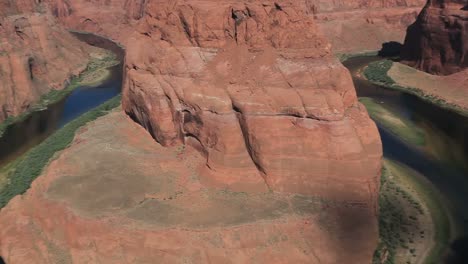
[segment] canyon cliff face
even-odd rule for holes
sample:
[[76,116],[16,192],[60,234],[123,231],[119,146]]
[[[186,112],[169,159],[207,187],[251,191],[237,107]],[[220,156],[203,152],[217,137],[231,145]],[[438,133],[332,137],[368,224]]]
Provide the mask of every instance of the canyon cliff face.
[[0,7],[0,122],[10,116],[15,116],[25,111],[38,100],[41,95],[53,89],[62,89],[67,79],[72,75],[77,74],[85,68],[89,57],[88,52],[90,48],[70,35],[64,28],[58,25],[55,19],[47,10],[45,6],[29,1],[1,1]]
[[439,1],[433,0],[429,0],[415,23],[408,28],[408,30],[402,54],[402,58],[410,65],[429,73],[443,75],[451,74],[460,71],[468,66],[468,4],[466,0],[445,0]]
[[305,7],[309,14],[314,16],[321,30],[332,43],[334,51],[338,53],[352,53],[373,50],[378,50],[382,47],[382,43],[393,41],[403,43],[407,27],[415,21],[426,0],[388,0],[340,1],[318,0],[305,0]]
[[[342,1],[316,0],[296,0],[295,4],[305,15],[313,17],[321,31],[331,43],[335,53],[354,53],[369,50],[379,50],[383,43],[392,41],[403,42],[405,37],[407,27],[413,23],[427,0],[378,0]],[[48,0],[54,12],[64,24],[72,28],[100,33],[123,42],[125,37],[131,30],[127,27],[117,26],[123,24],[132,24],[143,16],[145,12],[145,7],[149,1],[109,0],[96,0],[90,5],[89,1],[79,0],[71,1],[67,0]]]
[[[362,105],[358,103],[350,74],[333,55],[331,45],[321,33],[312,15],[308,14],[306,1],[224,1],[192,0],[174,2],[165,0],[145,1],[63,1],[49,2],[56,16],[68,27],[79,30],[87,30],[118,40],[126,49],[123,101],[123,110],[147,130],[157,142],[166,147],[188,145],[198,150],[203,158],[198,177],[202,185],[208,188],[253,194],[273,192],[285,195],[304,195],[318,198],[359,212],[357,235],[347,236],[344,246],[327,251],[325,244],[318,246],[326,257],[319,259],[311,255],[304,256],[295,245],[293,250],[299,254],[296,263],[370,263],[378,240],[377,207],[382,150],[377,129]],[[92,243],[89,236],[99,230],[112,230],[110,222],[68,217],[78,227],[93,226],[79,243],[73,236],[61,237],[50,234],[53,238],[84,254],[83,243]],[[34,196],[43,192],[33,188],[48,188],[48,184],[35,184],[24,200],[18,199],[5,209],[11,218],[17,210],[30,221],[36,217],[27,204],[32,201],[42,202]],[[207,245],[198,235],[194,240],[193,229],[174,232],[164,228],[157,231],[184,237],[190,232],[190,246],[180,241],[171,242],[173,246],[191,249],[203,243],[204,252],[212,251],[213,245]],[[22,228],[13,221],[7,230],[12,230],[8,239],[0,240],[3,255],[20,262],[23,258],[7,251],[15,242],[13,234]],[[288,222],[269,229],[297,235],[298,228]],[[96,258],[108,259],[112,250],[90,249],[89,253]],[[235,252],[252,257],[250,246],[236,247]],[[53,224],[55,230],[67,230],[62,218]],[[313,244],[331,235],[307,236]],[[247,225],[238,230],[241,237],[253,232]],[[128,236],[119,232],[119,239],[129,240],[142,234]],[[103,245],[112,237],[103,235],[98,242]],[[222,263],[243,263],[238,259],[226,259]],[[43,229],[39,228],[49,237],[50,227]],[[159,248],[154,242],[143,247]],[[287,261],[279,257],[273,262],[282,263]],[[174,250],[160,254],[169,257]],[[259,264],[269,258],[258,258]],[[314,218],[312,226],[320,226]],[[221,239],[231,239],[225,233]],[[257,237],[256,247],[262,238]]]

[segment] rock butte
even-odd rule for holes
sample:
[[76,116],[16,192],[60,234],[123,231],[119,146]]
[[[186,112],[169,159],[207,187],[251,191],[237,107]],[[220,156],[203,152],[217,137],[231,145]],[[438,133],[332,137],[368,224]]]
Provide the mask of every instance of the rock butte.
[[428,0],[427,4],[419,16],[416,22],[408,28],[407,36],[405,42],[402,57],[406,63],[417,68],[433,74],[446,75],[461,71],[468,66],[468,4],[466,0]]
[[0,122],[10,116],[15,116],[29,109],[32,104],[38,100],[41,95],[53,89],[62,89],[66,80],[72,75],[77,74],[85,68],[91,51],[91,47],[77,40],[55,21],[54,17],[42,6],[33,4],[32,1],[1,1],[0,8]]
[[[185,257],[195,262],[288,262],[284,258],[287,254],[297,263],[370,263],[378,238],[377,203],[382,152],[378,131],[363,106],[358,103],[350,74],[332,54],[330,45],[320,32],[313,18],[305,12],[305,1],[145,1],[50,1],[52,11],[67,27],[95,32],[118,40],[126,49],[123,98],[123,110],[140,124],[162,145],[168,147],[186,144],[198,150],[203,158],[196,177],[204,188],[261,195],[270,191],[283,197],[293,194],[319,197],[352,211],[340,216],[349,221],[344,230],[353,230],[343,235],[320,231],[320,220],[310,215],[307,230],[299,231],[303,219],[283,222],[283,215],[294,215],[295,211],[286,210],[272,221],[262,214],[257,220],[241,220],[236,236],[256,238],[232,247],[230,230],[206,224],[193,224],[182,214],[161,226],[156,234],[150,232],[151,226],[160,224],[159,220],[151,218],[142,224],[117,215],[107,209],[122,206],[111,203],[97,209],[109,218],[101,219],[70,192],[56,193],[51,186],[66,186],[66,170],[60,171],[67,153],[79,148],[80,140],[76,138],[74,147],[68,150],[36,182],[23,198],[17,197],[1,212],[2,234],[0,238],[1,255],[10,263],[20,263],[28,257],[51,256],[70,256],[75,260],[88,259],[111,263],[121,254],[122,258],[141,256],[154,249],[147,258],[162,257],[170,263]],[[273,237],[269,235],[272,229],[297,238],[286,242],[281,246],[258,255],[257,250]],[[206,217],[203,210],[190,215],[194,222]],[[159,209],[159,204],[145,203],[148,214]],[[147,190],[137,187],[129,196],[141,197]],[[267,215],[280,209],[272,205],[264,204]],[[119,221],[130,221],[129,228],[118,231]],[[199,232],[210,233],[208,240],[215,239],[223,241],[210,244]],[[161,179],[162,174],[154,171],[147,181]],[[136,205],[122,201],[125,212]],[[39,232],[40,237],[27,239],[32,230]],[[37,196],[44,191],[50,192],[49,199]],[[191,198],[178,205],[190,208]],[[329,221],[332,228],[341,228],[340,223]],[[22,216],[21,222],[12,220],[17,213]],[[39,250],[32,249],[35,240],[41,245]],[[47,216],[42,212],[31,208],[47,208]],[[92,189],[99,194],[106,195],[106,190]],[[319,251],[319,259],[307,250]],[[290,253],[269,255],[276,250]],[[147,188],[160,186],[149,182]],[[222,203],[208,212],[224,207]],[[244,215],[252,212],[240,209]]]

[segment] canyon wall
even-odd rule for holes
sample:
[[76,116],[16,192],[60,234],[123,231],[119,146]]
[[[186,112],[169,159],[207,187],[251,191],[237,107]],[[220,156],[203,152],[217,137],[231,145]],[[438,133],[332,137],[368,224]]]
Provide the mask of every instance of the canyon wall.
[[[353,53],[371,50],[379,50],[385,42],[395,41],[403,43],[407,27],[415,21],[426,0],[389,0],[379,1],[375,0],[353,1],[299,0],[294,2],[306,15],[314,17],[319,28],[331,43],[335,53]],[[73,1],[65,0],[47,0],[51,5],[52,9],[65,25],[75,29],[100,33],[122,42],[127,38],[122,36],[130,33],[129,27],[120,27],[115,25],[132,24],[146,13],[144,8],[149,1],[138,0],[134,1],[124,0],[94,0],[91,5],[88,1],[80,0]]]
[[57,17],[61,24],[68,28],[80,31],[90,32],[110,38],[124,44],[129,35],[133,32],[133,24],[142,15],[144,11],[143,7],[147,0],[95,0],[91,2],[84,0],[46,0],[52,13]]
[[407,34],[402,54],[403,60],[408,64],[414,67],[433,74],[445,75],[454,73],[460,71],[468,66],[468,4],[466,0],[429,0],[415,23],[408,28]]
[[39,98],[43,94],[53,89],[62,89],[71,75],[77,74],[86,67],[89,56],[88,52],[90,48],[70,35],[63,27],[59,26],[54,18],[44,5],[29,1],[1,1],[0,7],[0,122],[10,116],[15,116],[29,109]]
[[406,28],[416,20],[417,15],[423,7],[425,0],[378,0],[352,1],[306,0],[305,5],[309,13],[314,16],[321,30],[331,42],[336,53],[353,53],[372,50],[379,50],[385,42],[395,41],[402,43],[404,40]]

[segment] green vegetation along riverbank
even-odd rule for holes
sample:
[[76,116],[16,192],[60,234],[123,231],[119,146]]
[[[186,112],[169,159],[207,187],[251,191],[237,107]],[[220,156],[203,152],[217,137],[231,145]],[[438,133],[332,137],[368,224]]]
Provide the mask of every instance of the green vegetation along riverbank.
[[450,212],[444,207],[444,199],[434,186],[421,175],[402,164],[389,160],[385,160],[381,180],[381,186],[379,200],[380,211],[379,216],[380,242],[374,256],[374,263],[392,264],[397,263],[413,264],[420,263],[440,263],[444,251],[448,246],[451,238],[452,226],[450,218]]
[[35,104],[27,111],[17,116],[11,116],[4,120],[0,125],[0,138],[8,127],[18,122],[24,121],[28,116],[34,112],[43,110],[49,105],[56,103],[63,99],[72,92],[72,91],[81,86],[96,86],[102,84],[110,75],[109,68],[119,64],[120,62],[115,54],[109,51],[106,51],[101,54],[91,59],[85,70],[80,75],[72,77],[67,87],[61,90],[57,90],[53,89],[49,92],[43,95],[36,104]]
[[57,131],[40,144],[29,151],[21,157],[0,170],[0,203],[0,208],[2,208],[15,196],[25,193],[32,183],[41,173],[44,168],[58,151],[65,149],[72,141],[77,130],[84,125],[106,114],[111,110],[119,106],[121,101],[121,96],[117,96],[75,119]]
[[392,89],[411,94],[417,96],[423,100],[429,102],[438,106],[458,113],[465,116],[468,116],[468,110],[464,108],[457,104],[451,103],[440,97],[429,93],[419,88],[413,87],[409,87],[403,86],[397,83],[390,77],[388,73],[392,67],[394,62],[390,60],[385,59],[369,63],[363,70],[363,76],[368,80],[376,84],[386,88]]

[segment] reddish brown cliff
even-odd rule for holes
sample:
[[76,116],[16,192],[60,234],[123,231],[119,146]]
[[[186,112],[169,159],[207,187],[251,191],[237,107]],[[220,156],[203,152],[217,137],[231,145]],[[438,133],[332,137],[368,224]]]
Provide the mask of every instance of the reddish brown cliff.
[[466,0],[429,0],[427,4],[419,16],[416,22],[408,28],[407,34],[402,55],[403,59],[410,65],[430,73],[435,74],[445,75],[457,72],[468,66],[468,4]]
[[[403,42],[407,27],[415,21],[418,14],[427,0],[380,0],[340,1],[318,0],[298,0],[293,2],[307,15],[314,17],[318,26],[332,44],[333,51],[337,53],[350,53],[380,49],[383,43],[391,41]],[[91,6],[88,1],[80,0],[71,1],[67,0],[48,0],[51,4],[55,14],[60,17],[61,21],[68,26],[75,29],[97,32],[121,41],[129,32],[128,28],[119,26],[123,23],[133,24],[135,19],[141,18],[144,14],[144,7],[148,1],[138,0],[133,1],[125,0],[95,0]]]
[[52,89],[60,89],[64,87],[64,83],[71,75],[76,74],[86,67],[89,47],[83,44],[72,36],[62,27],[57,24],[54,18],[43,5],[37,5],[32,1],[2,1],[0,7],[0,122],[9,116],[15,116],[25,111],[43,94]]
[[416,20],[417,15],[423,7],[425,0],[380,0],[340,1],[318,0],[305,0],[306,6],[310,14],[314,15],[320,28],[331,42],[335,52],[344,53],[349,53],[380,49],[383,43],[392,41],[403,42],[407,27]]

